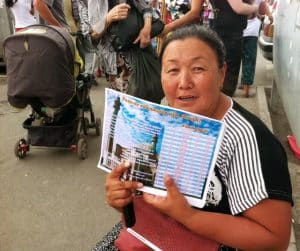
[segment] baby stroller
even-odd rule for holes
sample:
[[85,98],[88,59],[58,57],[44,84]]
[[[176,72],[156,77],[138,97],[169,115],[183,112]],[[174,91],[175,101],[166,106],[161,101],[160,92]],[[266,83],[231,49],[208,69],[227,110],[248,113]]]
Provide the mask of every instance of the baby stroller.
[[4,48],[7,66],[8,101],[13,107],[20,108],[24,108],[28,105],[32,107],[32,111],[28,118],[23,122],[23,127],[28,130],[27,139],[23,138],[17,141],[14,151],[16,156],[20,158],[26,157],[26,153],[30,150],[30,146],[65,148],[70,149],[77,154],[80,159],[85,159],[87,156],[87,142],[84,136],[88,134],[88,129],[93,128],[97,136],[100,135],[100,126],[101,122],[99,118],[95,118],[90,97],[91,79],[81,73],[75,80],[74,74],[74,46],[70,34],[65,30],[59,27],[40,25],[32,25],[17,33],[6,38],[3,44]]

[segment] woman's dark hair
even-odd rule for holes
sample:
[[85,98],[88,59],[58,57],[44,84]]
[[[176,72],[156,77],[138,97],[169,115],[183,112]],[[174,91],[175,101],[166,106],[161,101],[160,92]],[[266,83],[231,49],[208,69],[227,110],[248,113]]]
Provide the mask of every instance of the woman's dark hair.
[[8,8],[14,7],[12,6],[18,1],[16,0],[5,0],[5,3]]
[[215,53],[218,61],[218,64],[220,68],[224,66],[225,60],[225,56],[226,54],[224,45],[222,41],[219,37],[216,32],[215,32],[209,28],[195,24],[191,24],[193,25],[184,26],[175,30],[168,35],[163,44],[162,47],[160,55],[160,61],[162,61],[162,58],[166,48],[172,41],[181,40],[183,40],[189,38],[195,38],[206,43]]

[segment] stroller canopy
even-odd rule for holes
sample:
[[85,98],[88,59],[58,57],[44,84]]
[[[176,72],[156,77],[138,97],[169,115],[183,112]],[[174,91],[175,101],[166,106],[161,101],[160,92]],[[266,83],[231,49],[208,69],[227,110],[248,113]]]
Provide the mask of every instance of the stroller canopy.
[[5,53],[7,68],[8,100],[11,105],[18,108],[24,108],[34,100],[39,99],[45,106],[53,108],[60,108],[67,104],[75,94],[74,67],[74,45],[70,34],[65,29],[53,26],[37,25],[32,25],[17,33],[6,38],[3,44]]

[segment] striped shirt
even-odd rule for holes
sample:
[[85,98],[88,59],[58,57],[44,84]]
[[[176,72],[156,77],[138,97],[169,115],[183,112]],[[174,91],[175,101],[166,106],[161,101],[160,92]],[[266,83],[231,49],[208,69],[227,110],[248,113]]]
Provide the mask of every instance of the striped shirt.
[[[235,215],[239,214],[254,206],[265,198],[284,200],[288,201],[292,203],[292,193],[286,154],[281,144],[263,123],[254,115],[243,108],[234,101],[232,106],[228,111],[223,119],[226,125],[226,129],[217,160],[215,171],[216,175],[219,180],[219,184],[212,179],[211,185],[212,187],[210,196],[208,196],[206,209],[210,211],[229,213]],[[213,202],[208,200],[216,200],[216,198],[220,198]],[[222,193],[218,196],[216,193]]]

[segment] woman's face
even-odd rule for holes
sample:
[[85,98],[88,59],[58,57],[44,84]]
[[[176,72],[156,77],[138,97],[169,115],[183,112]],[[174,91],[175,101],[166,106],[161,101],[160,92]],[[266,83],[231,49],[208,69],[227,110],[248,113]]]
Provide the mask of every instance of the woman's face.
[[216,55],[212,49],[202,41],[196,38],[187,38],[185,39],[172,41],[166,48],[162,60],[162,84],[167,101],[170,106],[180,109],[214,118],[216,110],[220,104],[221,89],[225,74],[226,66],[219,68]]

